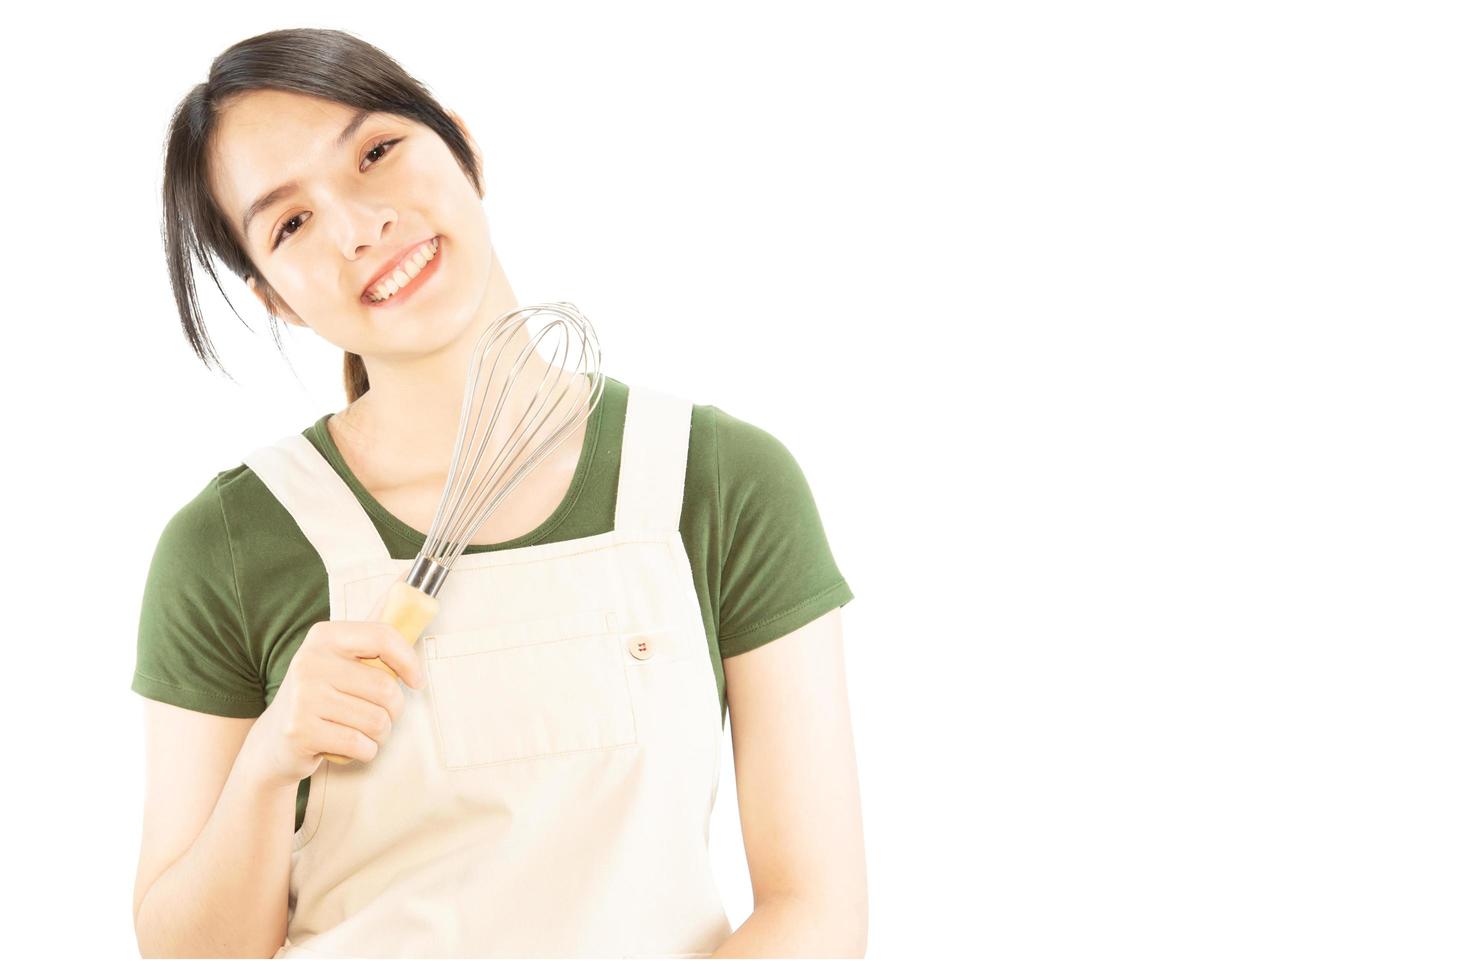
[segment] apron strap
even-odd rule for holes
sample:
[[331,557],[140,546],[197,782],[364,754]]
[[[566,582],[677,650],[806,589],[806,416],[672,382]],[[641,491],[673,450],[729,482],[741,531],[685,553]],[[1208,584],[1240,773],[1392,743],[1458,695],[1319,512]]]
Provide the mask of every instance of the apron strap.
[[248,454],[244,460],[294,519],[307,539],[320,555],[330,576],[336,577],[349,570],[376,561],[389,560],[391,556],[378,531],[350,488],[304,434],[296,433]]
[[634,529],[658,531],[678,531],[680,523],[691,425],[692,401],[654,389],[635,385],[629,388],[616,502],[615,530]]

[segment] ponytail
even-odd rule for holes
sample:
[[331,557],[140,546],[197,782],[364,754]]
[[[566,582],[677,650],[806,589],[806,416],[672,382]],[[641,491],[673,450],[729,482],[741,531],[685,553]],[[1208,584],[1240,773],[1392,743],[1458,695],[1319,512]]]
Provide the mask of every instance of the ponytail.
[[348,404],[354,402],[369,390],[369,384],[367,372],[360,356],[351,352],[344,352],[343,372],[345,391]]

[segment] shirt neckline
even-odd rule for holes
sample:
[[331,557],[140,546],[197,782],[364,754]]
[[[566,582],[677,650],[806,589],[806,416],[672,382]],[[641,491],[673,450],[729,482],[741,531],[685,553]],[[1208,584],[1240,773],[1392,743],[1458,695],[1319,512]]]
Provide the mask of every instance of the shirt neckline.
[[[576,467],[570,485],[555,510],[538,526],[518,537],[501,542],[465,546],[463,554],[473,554],[510,549],[533,544],[545,538],[561,524],[573,509],[579,497],[589,472],[608,399],[605,390],[589,417]],[[346,463],[327,426],[327,420],[336,413],[327,413],[315,422],[312,429],[327,460],[342,478],[365,509],[420,552],[428,536],[400,519],[379,502],[364,486]]]

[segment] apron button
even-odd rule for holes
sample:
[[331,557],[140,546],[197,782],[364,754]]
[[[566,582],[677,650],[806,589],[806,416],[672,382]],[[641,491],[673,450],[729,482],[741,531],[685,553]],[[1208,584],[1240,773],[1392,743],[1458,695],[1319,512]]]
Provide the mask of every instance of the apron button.
[[641,660],[647,660],[652,654],[651,640],[643,634],[637,634],[630,638],[628,644],[628,651],[634,657]]

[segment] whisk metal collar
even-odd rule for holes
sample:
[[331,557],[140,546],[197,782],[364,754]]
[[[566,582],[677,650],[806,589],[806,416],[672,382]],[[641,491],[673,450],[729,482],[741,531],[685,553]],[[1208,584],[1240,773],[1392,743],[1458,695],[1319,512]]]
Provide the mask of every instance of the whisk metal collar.
[[431,597],[436,597],[450,569],[426,556],[419,556],[409,570],[405,583]]

